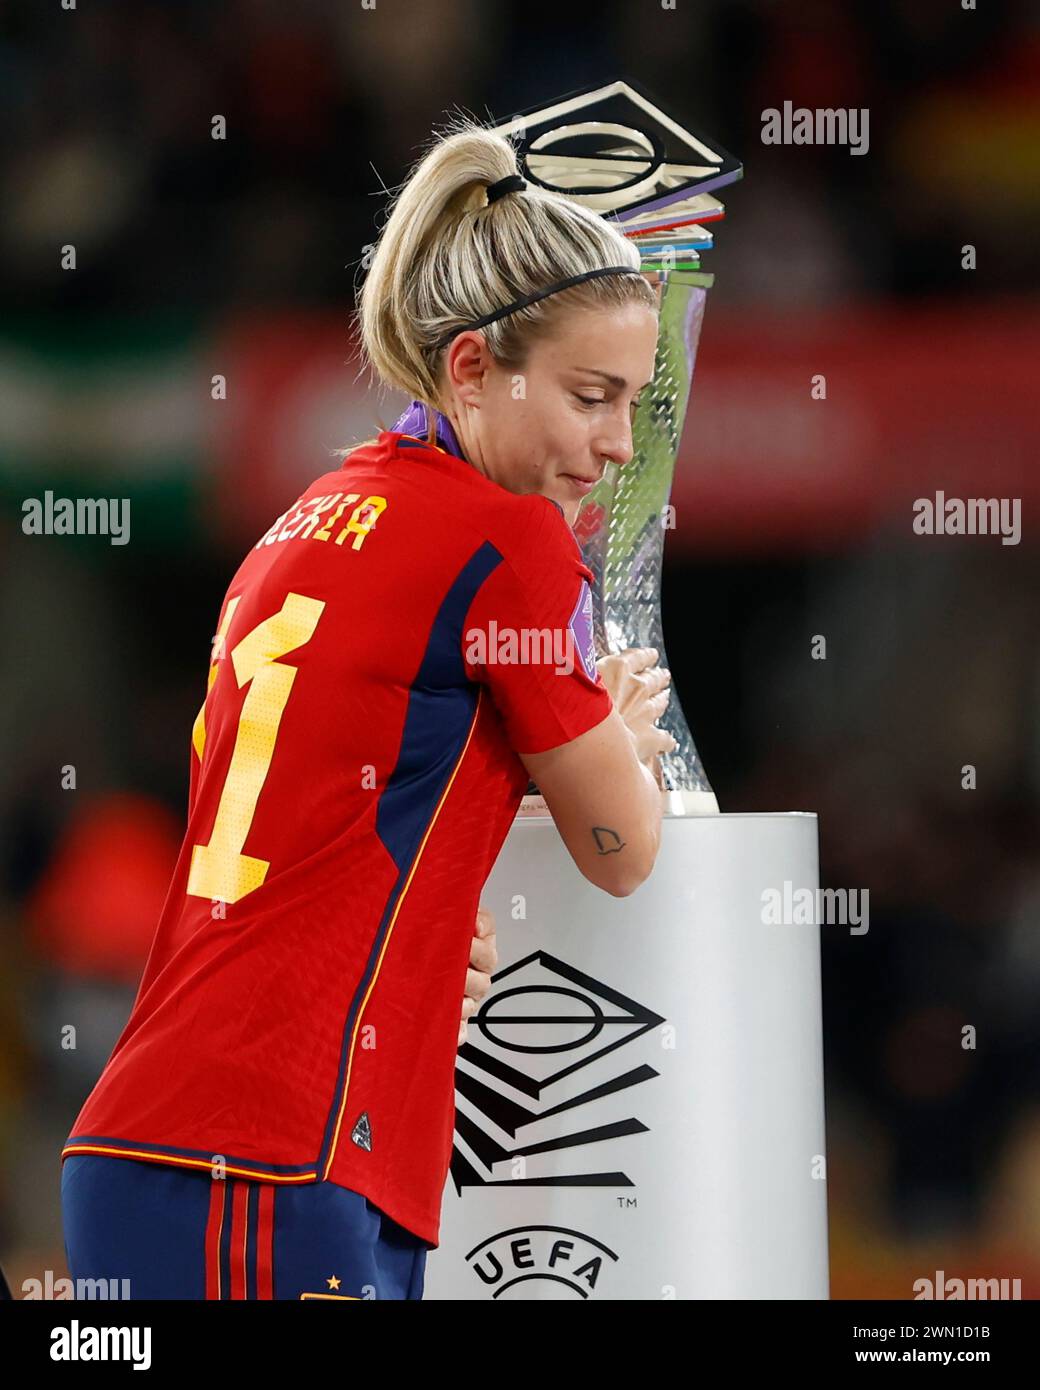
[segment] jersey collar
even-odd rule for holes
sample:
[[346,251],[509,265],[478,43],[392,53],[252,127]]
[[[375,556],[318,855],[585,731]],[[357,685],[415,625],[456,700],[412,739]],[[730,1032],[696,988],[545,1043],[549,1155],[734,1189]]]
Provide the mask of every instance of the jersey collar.
[[[467,462],[450,422],[440,411],[433,411],[436,423],[436,444],[428,443],[429,409],[423,401],[413,400],[410,406],[398,419],[390,430],[381,432],[380,439],[393,437],[395,448],[399,445],[432,449]],[[555,499],[546,497],[563,517],[563,508]],[[478,472],[477,476],[492,486],[498,486]]]
[[[427,406],[425,402],[414,399],[394,424],[389,432],[418,440],[445,453],[449,453],[465,461],[465,456],[450,421],[443,413]],[[428,444],[431,413],[434,421],[434,443]]]

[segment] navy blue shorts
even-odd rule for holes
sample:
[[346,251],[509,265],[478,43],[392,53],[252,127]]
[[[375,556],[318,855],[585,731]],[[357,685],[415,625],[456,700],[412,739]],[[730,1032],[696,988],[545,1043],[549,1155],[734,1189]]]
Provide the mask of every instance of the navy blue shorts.
[[326,1181],[294,1185],[231,1178],[213,1179],[209,1172],[139,1160],[83,1154],[67,1156],[62,1165],[61,1190],[66,1255],[72,1280],[106,1281],[75,1287],[75,1296],[144,1299],[422,1299],[427,1243],[389,1218],[365,1196]]

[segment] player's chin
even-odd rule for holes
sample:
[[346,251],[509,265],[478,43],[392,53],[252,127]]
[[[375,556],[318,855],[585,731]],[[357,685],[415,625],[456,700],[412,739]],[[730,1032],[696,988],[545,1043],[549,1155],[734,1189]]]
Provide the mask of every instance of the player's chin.
[[564,479],[563,482],[552,488],[545,494],[558,503],[568,524],[572,526],[575,522],[581,505],[582,497],[574,495],[574,490]]

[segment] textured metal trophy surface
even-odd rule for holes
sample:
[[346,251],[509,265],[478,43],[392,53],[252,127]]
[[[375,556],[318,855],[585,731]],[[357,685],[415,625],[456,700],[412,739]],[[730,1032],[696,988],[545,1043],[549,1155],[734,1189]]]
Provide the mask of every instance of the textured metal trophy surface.
[[[660,596],[664,540],[672,517],[667,509],[687,407],[706,295],[712,277],[694,272],[672,272],[659,281],[660,323],[654,379],[637,408],[634,429],[634,458],[622,468],[609,464],[603,479],[584,501],[574,528],[585,560],[595,577],[593,596],[595,640],[599,655],[615,654],[631,647],[656,647],[662,667],[667,667]],[[665,712],[657,724],[675,737],[679,748],[661,757],[662,781],[668,794],[666,811],[677,814],[718,812],[719,806],[709,784],[674,688]]]
[[[689,398],[706,295],[714,277],[700,272],[699,251],[713,243],[705,224],[723,216],[723,205],[708,194],[742,176],[741,163],[715,143],[677,123],[634,82],[618,80],[530,110],[495,128],[516,142],[518,167],[534,184],[565,196],[611,219],[640,249],[643,270],[658,292],[659,332],[653,384],[644,391],[634,421],[634,457],[622,468],[610,463],[600,483],[584,500],[573,529],[594,579],[592,623],[599,658],[634,647],[656,647],[661,666],[667,666],[662,626],[660,590],[664,541],[672,519],[668,504]],[[675,737],[678,747],[660,759],[666,814],[712,814],[719,811],[673,685],[668,707],[657,724]]]

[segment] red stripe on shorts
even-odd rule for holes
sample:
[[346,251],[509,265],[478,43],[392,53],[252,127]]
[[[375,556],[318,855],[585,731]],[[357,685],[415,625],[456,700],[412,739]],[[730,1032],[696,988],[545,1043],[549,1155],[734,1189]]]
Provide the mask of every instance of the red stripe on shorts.
[[205,1272],[205,1296],[207,1300],[217,1300],[221,1299],[220,1278],[220,1247],[225,1191],[225,1181],[211,1180],[210,1191],[210,1199],[204,1246]]
[[230,1298],[234,1300],[245,1300],[247,1296],[246,1263],[248,1225],[247,1219],[249,1182],[240,1180],[232,1180],[232,1221],[230,1247],[231,1284]]

